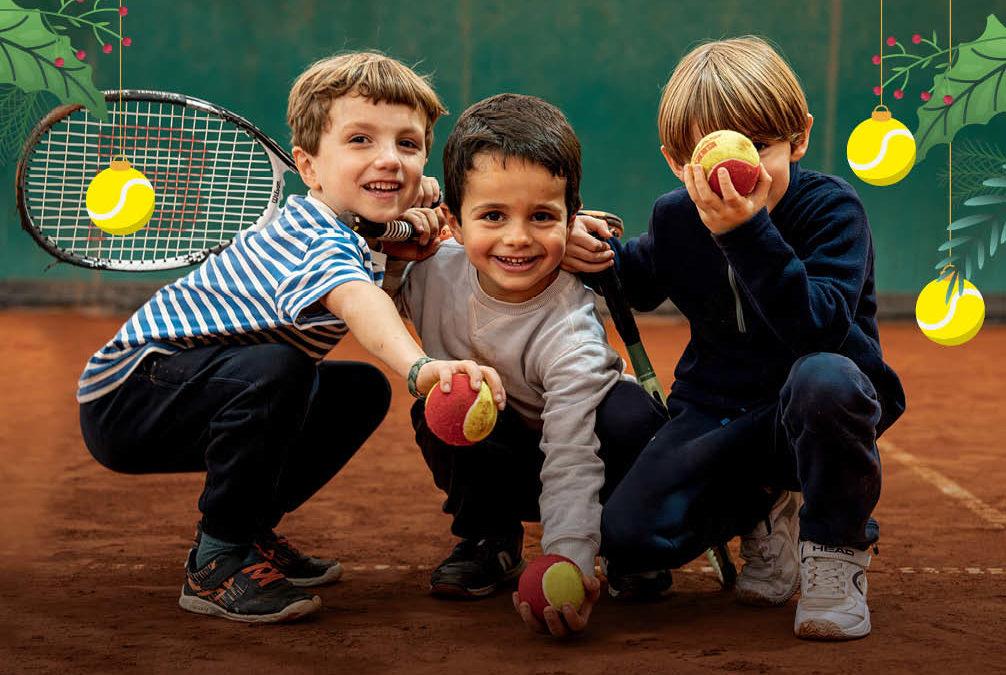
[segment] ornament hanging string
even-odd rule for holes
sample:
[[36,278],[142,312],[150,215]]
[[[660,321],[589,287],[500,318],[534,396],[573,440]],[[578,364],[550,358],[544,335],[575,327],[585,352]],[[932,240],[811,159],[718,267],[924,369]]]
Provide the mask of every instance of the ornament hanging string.
[[123,23],[122,0],[118,0],[119,12],[119,44],[118,48],[119,58],[119,102],[118,106],[120,117],[121,128],[119,142],[120,155],[126,160],[124,149],[126,128],[124,112],[122,105],[122,88],[123,84],[122,71],[122,62],[123,56],[122,52],[123,46]]
[[880,66],[880,105],[883,106],[883,0],[880,0],[880,59],[877,61]]
[[[952,243],[952,234],[953,208],[952,199],[953,177],[953,164],[952,155],[953,137],[948,143],[948,240],[949,244],[948,251],[948,257],[952,259],[953,254]],[[950,73],[952,62],[953,49],[952,30],[952,0],[948,0],[948,63],[946,76],[944,81],[950,83]],[[963,281],[961,284],[963,290]]]

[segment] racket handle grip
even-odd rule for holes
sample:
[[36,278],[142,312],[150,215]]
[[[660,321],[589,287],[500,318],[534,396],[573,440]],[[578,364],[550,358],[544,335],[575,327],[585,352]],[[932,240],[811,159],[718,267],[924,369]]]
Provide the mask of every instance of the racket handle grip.
[[350,211],[344,211],[337,216],[340,221],[355,232],[364,237],[373,238],[384,241],[404,241],[412,239],[414,234],[413,226],[409,222],[401,220],[394,220],[387,223],[376,223],[368,220]]

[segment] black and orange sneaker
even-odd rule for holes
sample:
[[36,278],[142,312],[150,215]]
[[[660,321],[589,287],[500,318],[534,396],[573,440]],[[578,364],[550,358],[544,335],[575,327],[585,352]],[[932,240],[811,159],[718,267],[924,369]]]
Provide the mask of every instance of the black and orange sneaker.
[[196,613],[223,617],[231,620],[249,623],[268,623],[292,621],[317,611],[321,605],[320,597],[305,592],[296,587],[269,561],[261,557],[254,548],[250,556],[245,552],[238,554],[220,554],[200,570],[195,567],[195,548],[190,552],[186,565],[186,580],[178,603],[183,609]]
[[291,544],[287,538],[271,531],[257,539],[254,545],[258,552],[284,574],[293,585],[303,587],[311,587],[335,582],[342,576],[343,568],[338,561],[312,557],[304,554]]

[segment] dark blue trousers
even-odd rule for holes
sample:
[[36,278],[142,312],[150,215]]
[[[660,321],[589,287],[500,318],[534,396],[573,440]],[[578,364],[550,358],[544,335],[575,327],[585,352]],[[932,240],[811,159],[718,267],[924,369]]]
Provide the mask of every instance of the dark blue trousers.
[[206,480],[199,502],[204,530],[213,537],[235,543],[251,541],[256,534],[276,526],[284,514],[298,508],[337,473],[383,420],[390,403],[390,387],[382,372],[366,363],[327,361],[318,364],[292,346],[276,344],[250,346],[193,348],[170,356],[154,355],[145,359],[121,386],[100,398],[80,406],[81,428],[86,445],[98,462],[115,471],[134,474],[206,471]]
[[[436,486],[446,493],[443,511],[453,515],[452,534],[462,538],[479,538],[513,535],[521,531],[521,521],[540,521],[538,501],[542,487],[540,476],[544,455],[540,448],[542,437],[541,431],[530,427],[509,407],[501,414],[491,434],[484,440],[471,446],[451,446],[438,439],[425,424],[424,401],[420,400],[412,406],[412,419],[417,442],[432,473]],[[598,454],[605,463],[605,482],[600,494],[602,504],[634,462],[642,449],[666,420],[666,414],[640,386],[632,382],[619,381],[608,393],[596,410],[595,430],[600,442]]]
[[619,573],[678,567],[700,555],[706,548],[747,532],[767,516],[779,488],[802,491],[804,503],[800,513],[800,537],[828,545],[842,545],[864,549],[877,540],[879,531],[870,515],[880,496],[881,466],[876,444],[881,410],[872,383],[848,357],[830,353],[817,353],[800,358],[793,366],[777,401],[738,410],[715,409],[672,397],[667,401],[671,419],[659,430],[605,504],[602,519],[602,553],[619,561]]

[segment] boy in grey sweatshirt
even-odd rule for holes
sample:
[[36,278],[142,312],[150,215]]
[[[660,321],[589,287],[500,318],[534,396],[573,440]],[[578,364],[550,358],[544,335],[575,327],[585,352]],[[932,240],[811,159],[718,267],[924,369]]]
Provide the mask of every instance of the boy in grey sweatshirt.
[[426,426],[422,399],[411,409],[416,438],[438,487],[447,493],[444,510],[453,515],[452,532],[463,539],[431,575],[431,591],[438,595],[473,597],[488,595],[522,572],[523,520],[543,522],[542,550],[570,557],[582,570],[588,599],[578,613],[568,605],[561,613],[548,609],[544,626],[515,598],[515,607],[530,627],[560,635],[584,629],[599,589],[593,566],[600,544],[601,504],[664,420],[663,412],[623,370],[624,362],[608,344],[592,295],[576,277],[560,269],[568,233],[580,205],[580,144],[564,115],[552,105],[533,97],[501,93],[471,106],[460,118],[444,150],[446,218],[453,237],[434,256],[410,267],[396,301],[412,321],[428,354],[435,358],[473,359],[497,369],[503,381],[509,403],[490,437],[471,447],[454,447],[441,442]]

